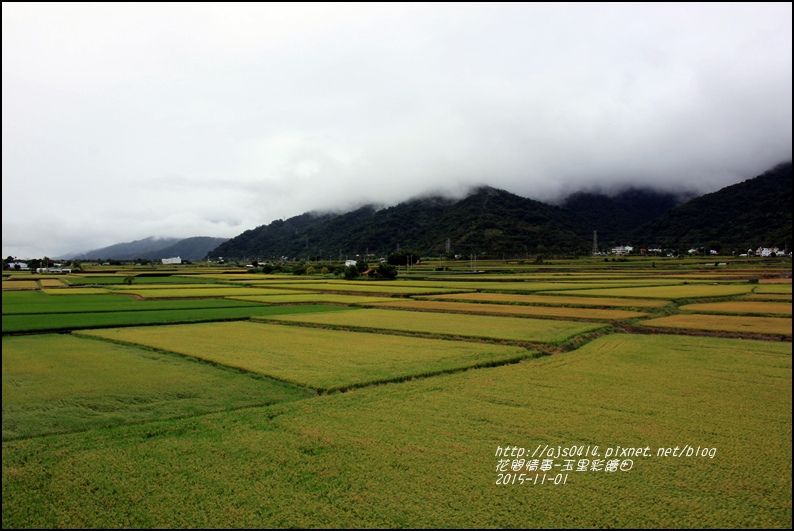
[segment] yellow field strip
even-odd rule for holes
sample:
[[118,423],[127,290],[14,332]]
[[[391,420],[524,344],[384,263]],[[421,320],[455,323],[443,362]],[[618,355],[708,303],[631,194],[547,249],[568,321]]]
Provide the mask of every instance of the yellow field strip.
[[455,294],[415,297],[416,299],[449,300],[464,300],[527,304],[539,304],[555,306],[604,306],[658,308],[666,306],[670,302],[663,300],[650,300],[619,298],[572,296],[553,296],[497,293],[472,293],[470,294]]
[[792,336],[792,318],[787,318],[715,315],[688,314],[680,314],[671,316],[654,319],[642,322],[642,326],[664,328],[701,330],[761,334],[771,334],[787,336]]
[[790,303],[772,302],[748,301],[734,301],[732,302],[725,302],[694,304],[681,306],[679,310],[704,313],[708,312],[715,313],[767,314],[792,315],[792,306]]
[[624,310],[577,308],[517,305],[500,304],[466,303],[437,301],[413,300],[404,299],[384,302],[374,302],[378,307],[403,308],[418,310],[462,312],[480,314],[524,315],[550,317],[605,320],[615,320],[645,317],[649,313]]

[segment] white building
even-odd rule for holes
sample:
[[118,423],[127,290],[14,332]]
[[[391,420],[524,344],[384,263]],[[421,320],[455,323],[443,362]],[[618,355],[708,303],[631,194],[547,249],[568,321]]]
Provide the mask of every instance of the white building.
[[169,258],[165,258],[161,260],[163,265],[166,265],[181,264],[182,262],[181,258],[177,256],[178,257]]
[[632,252],[633,250],[633,246],[622,246],[620,247],[616,247],[611,250],[612,254],[621,255],[626,255]]
[[357,263],[356,260],[346,260],[345,263],[345,267],[354,266],[356,266]]

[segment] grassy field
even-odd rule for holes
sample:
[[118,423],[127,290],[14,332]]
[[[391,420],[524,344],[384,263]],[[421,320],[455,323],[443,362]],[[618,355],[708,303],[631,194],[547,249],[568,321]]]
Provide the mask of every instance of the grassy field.
[[[790,303],[790,262],[744,259],[717,267],[700,259],[633,259],[625,263],[596,260],[551,260],[543,264],[477,261],[487,273],[467,274],[463,261],[427,261],[391,282],[346,281],[320,277],[251,274],[243,268],[90,266],[92,275],[110,280],[102,287],[44,287],[53,277],[18,274],[3,282],[3,528],[29,528],[791,528],[792,361]],[[34,290],[5,290],[31,281]]]
[[[788,527],[791,522],[791,344],[689,337],[613,335],[596,340],[577,351],[516,364],[375,387],[271,406],[3,443],[3,527],[346,527],[615,528]],[[535,451],[539,447],[599,446],[598,457],[589,456],[587,471],[560,471],[568,462],[554,458],[550,477],[562,476],[559,482],[498,485],[500,460],[496,452],[509,446]],[[606,449],[648,447],[652,457],[634,457],[629,471],[606,472]],[[658,451],[686,447],[714,449],[713,457],[660,457]],[[526,478],[535,478],[528,459],[522,466]]]

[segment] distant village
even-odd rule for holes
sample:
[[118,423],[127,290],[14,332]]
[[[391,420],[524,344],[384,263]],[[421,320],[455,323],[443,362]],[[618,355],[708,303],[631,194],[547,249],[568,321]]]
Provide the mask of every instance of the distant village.
[[[63,263],[54,262],[48,267],[31,267],[31,263],[38,265],[43,263],[42,259],[28,260],[21,260],[9,257],[4,260],[3,264],[4,270],[28,271],[37,273],[54,274],[70,274],[73,268],[65,267]],[[618,246],[613,248],[608,252],[593,251],[592,256],[616,256],[620,257],[635,256],[657,256],[676,257],[674,252],[657,248],[638,248],[634,246]],[[733,256],[746,257],[791,257],[791,251],[774,247],[760,247],[756,249],[749,249],[745,252]],[[691,256],[720,256],[717,250],[701,247],[699,248],[690,248],[686,253]],[[178,255],[177,257],[159,259],[162,265],[179,265],[184,262]],[[103,265],[111,265],[111,262],[104,262]]]

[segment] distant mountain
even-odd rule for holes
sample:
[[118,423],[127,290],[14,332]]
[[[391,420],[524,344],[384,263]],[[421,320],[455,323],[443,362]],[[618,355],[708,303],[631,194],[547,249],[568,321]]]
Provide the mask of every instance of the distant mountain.
[[648,207],[647,203],[675,205],[674,198],[652,192],[637,192],[616,198],[584,194],[574,198],[564,207],[554,206],[515,195],[506,191],[484,186],[474,190],[465,198],[457,200],[437,196],[413,199],[385,209],[369,205],[344,214],[307,213],[252,229],[224,243],[209,253],[214,257],[261,259],[304,257],[336,258],[368,253],[380,256],[388,255],[400,249],[410,249],[431,255],[445,254],[448,240],[450,252],[467,256],[474,253],[492,256],[521,256],[544,252],[586,254],[592,249],[592,229],[610,218],[609,230],[616,235],[626,234],[655,210]]
[[722,252],[728,248],[745,250],[762,246],[791,247],[792,231],[792,163],[788,162],[779,165],[759,176],[692,200],[671,210],[634,231],[630,240],[638,244],[675,248],[707,246],[711,243],[719,243]]
[[200,237],[193,237],[184,239],[172,238],[158,238],[150,237],[143,239],[125,243],[121,243],[90,251],[65,255],[58,259],[69,259],[92,260],[98,259],[109,260],[134,260],[140,258],[155,260],[179,256],[184,260],[201,260],[206,258],[208,252],[227,240],[226,238]]
[[593,192],[577,192],[567,197],[559,206],[584,220],[584,225],[579,232],[597,231],[598,241],[603,246],[625,245],[629,243],[633,232],[640,226],[657,218],[672,208],[692,198],[694,194],[685,192],[677,193],[656,191],[648,189],[629,188],[610,196],[603,193]]
[[249,230],[227,241],[210,251],[210,256],[229,259],[328,258],[353,257],[367,253],[378,256],[386,256],[400,249],[414,250],[426,255],[443,255],[448,248],[452,253],[468,256],[474,253],[491,257],[518,257],[544,253],[586,255],[592,251],[593,231],[597,231],[601,248],[619,244],[672,247],[705,245],[713,240],[732,247],[767,245],[791,246],[791,163],[778,166],[761,176],[681,204],[691,194],[660,192],[647,189],[627,189],[612,195],[590,192],[578,192],[568,197],[557,207],[487,186],[477,188],[461,200],[436,196],[413,199],[388,208],[368,205],[344,214],[310,212]]

